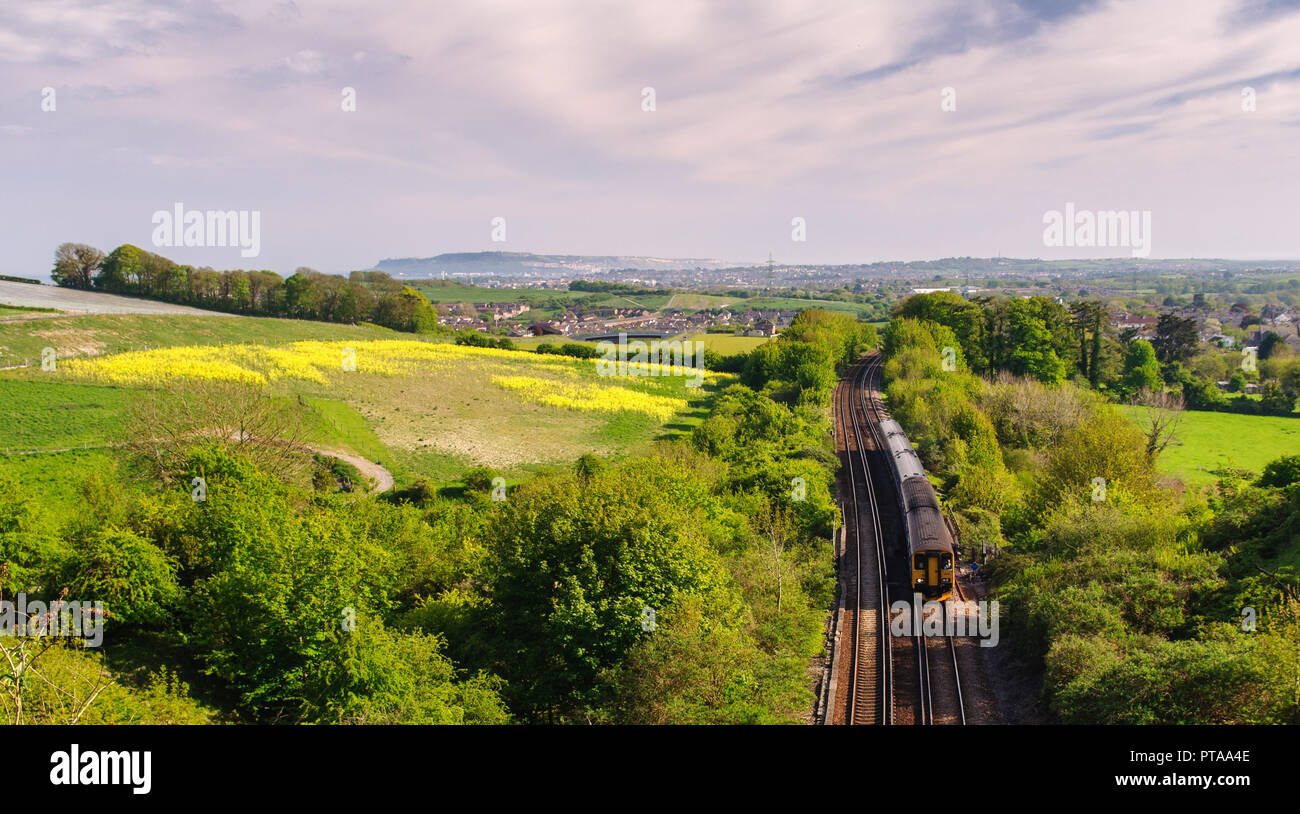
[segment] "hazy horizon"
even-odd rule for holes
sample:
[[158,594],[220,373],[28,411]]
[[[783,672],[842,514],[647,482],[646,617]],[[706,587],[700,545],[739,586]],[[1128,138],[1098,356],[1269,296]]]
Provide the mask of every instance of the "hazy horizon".
[[[840,263],[782,263],[773,258],[777,269],[822,266],[841,267],[925,263],[936,263],[948,260],[1000,260],[1021,263],[1060,263],[1081,262],[1148,263],[1211,262],[1300,264],[1300,258],[1274,257],[1247,258],[1211,257],[1134,258],[1125,256],[1109,257],[1062,257],[1058,258],[962,255],[957,256],[861,261],[851,261]],[[722,262],[728,264],[718,268],[760,268],[768,264],[766,260],[732,262],[729,258],[706,257],[690,258],[670,257],[659,255],[632,255],[625,253],[610,255],[578,255],[571,252],[533,252],[526,249],[494,250],[485,249],[471,252],[451,251],[411,257],[385,257],[376,262],[352,269],[334,270],[314,269],[324,273],[345,276],[353,271],[372,271],[383,262],[406,260],[426,260],[442,255],[487,254],[496,252],[525,255],[544,256],[592,257],[613,256],[654,259],[680,263],[692,260]],[[267,268],[254,262],[236,263],[226,266],[213,266],[217,271],[235,269],[253,270]],[[27,274],[17,275],[52,282],[49,268]],[[145,245],[141,248],[176,259],[172,250]],[[291,275],[300,265],[289,268],[269,269],[286,277]],[[410,275],[408,279],[421,279],[420,275]],[[455,272],[454,276],[464,276],[463,272]],[[1098,273],[1117,273],[1112,270]],[[113,247],[98,247],[106,250]]]

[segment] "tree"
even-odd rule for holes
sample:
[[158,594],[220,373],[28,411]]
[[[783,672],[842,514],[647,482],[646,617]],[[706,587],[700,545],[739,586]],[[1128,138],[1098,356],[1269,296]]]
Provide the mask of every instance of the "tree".
[[175,562],[152,542],[128,530],[114,528],[110,526],[95,531],[79,544],[63,581],[72,596],[92,598],[96,601],[103,601],[113,621],[125,624],[159,624],[175,613],[180,592],[177,582]]
[[533,479],[500,506],[486,537],[492,544],[484,589],[492,605],[490,625],[499,632],[495,672],[507,678],[512,709],[550,720],[572,714],[594,698],[600,672],[617,664],[630,647],[647,634],[647,611],[663,610],[684,593],[708,594],[721,587],[719,566],[701,530],[708,527],[707,492],[698,478],[661,460],[647,459],[583,481],[569,474]]
[[1047,462],[1035,486],[1030,505],[1041,515],[1065,502],[1088,503],[1094,493],[1097,478],[1104,482],[1108,501],[1116,501],[1122,494],[1143,504],[1155,494],[1154,477],[1145,449],[1147,440],[1144,433],[1132,422],[1112,410],[1100,411],[1066,435],[1062,442],[1050,450]]
[[793,537],[796,526],[793,516],[787,508],[767,503],[759,513],[757,524],[759,533],[764,537],[776,586],[776,607],[778,615],[782,612],[784,579],[787,567],[783,559],[787,546]]
[[1159,364],[1152,344],[1144,340],[1134,340],[1129,344],[1124,363],[1123,386],[1128,392],[1136,394],[1144,389],[1157,390],[1163,387]]
[[607,465],[604,460],[592,453],[585,453],[577,459],[575,466],[575,473],[581,482],[585,483],[607,471]]
[[1258,485],[1264,487],[1285,487],[1300,481],[1300,455],[1282,456],[1266,465],[1263,472],[1258,481]]
[[911,296],[894,309],[894,316],[929,321],[950,327],[958,337],[965,358],[974,372],[983,373],[987,368],[984,313],[979,304],[966,300],[956,293],[944,291]]
[[1213,410],[1218,409],[1226,405],[1227,400],[1223,393],[1213,381],[1205,381],[1195,379],[1184,382],[1183,389],[1184,402],[1187,409],[1200,410]]
[[1154,462],[1156,458],[1175,438],[1175,432],[1182,415],[1184,401],[1181,395],[1161,390],[1142,389],[1135,398],[1134,403],[1144,408],[1143,429],[1147,437],[1146,452],[1148,460]]
[[104,252],[85,244],[75,243],[63,243],[56,250],[54,267],[51,272],[51,277],[58,286],[89,290],[93,287],[95,274],[100,271],[105,259]]
[[277,399],[259,386],[213,379],[197,380],[175,393],[137,400],[129,411],[127,426],[144,428],[127,441],[127,448],[150,465],[162,477],[171,478],[187,472],[185,466],[191,448],[200,443],[229,448],[267,471],[279,474],[287,472],[296,462],[302,436],[301,410]]
[[145,251],[128,243],[116,248],[104,259],[100,273],[94,279],[94,287],[112,293],[134,293],[137,289]]
[[1027,375],[1045,383],[1054,384],[1065,380],[1068,367],[1062,357],[1073,347],[1072,330],[1064,308],[1053,301],[1042,297],[995,302],[989,306],[989,357],[992,368],[1008,370],[1018,375]]
[[1079,362],[1079,369],[1093,387],[1098,386],[1100,375],[1100,357],[1108,312],[1102,303],[1094,300],[1077,303],[1072,307],[1074,318],[1074,327],[1078,335],[1080,357]]
[[1199,342],[1199,338],[1195,321],[1179,317],[1171,313],[1165,313],[1160,316],[1157,326],[1154,344],[1158,360],[1162,362],[1186,361],[1193,355]]
[[1275,332],[1269,331],[1264,336],[1259,345],[1257,353],[1259,360],[1267,360],[1280,350],[1285,351],[1288,349],[1283,339]]
[[1288,415],[1295,411],[1296,396],[1286,393],[1280,383],[1274,380],[1270,380],[1261,387],[1261,408],[1266,413],[1277,415]]

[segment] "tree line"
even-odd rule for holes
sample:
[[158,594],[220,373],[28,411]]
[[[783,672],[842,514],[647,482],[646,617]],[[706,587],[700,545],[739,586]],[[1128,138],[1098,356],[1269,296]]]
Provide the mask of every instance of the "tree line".
[[[1240,381],[1228,389],[1241,391],[1249,379],[1261,381],[1260,399],[1224,394],[1212,374],[1233,375],[1219,363],[1230,356],[1200,341],[1196,320],[1170,312],[1159,315],[1150,340],[1137,338],[1137,329],[1115,330],[1108,308],[1099,300],[1084,300],[1068,305],[1043,296],[1009,299],[984,297],[968,300],[948,291],[912,296],[894,308],[894,317],[929,322],[949,328],[953,337],[952,348],[972,373],[988,377],[1003,371],[1054,386],[1071,380],[1123,401],[1167,391],[1181,398],[1188,408],[1285,415],[1293,413],[1298,392],[1297,383],[1276,372],[1276,366],[1237,370]],[[1284,343],[1275,338],[1260,345],[1259,360],[1290,353]]]
[[218,270],[176,263],[165,257],[126,243],[106,254],[87,244],[65,243],[57,248],[51,277],[58,286],[149,298],[166,302],[247,315],[290,318],[352,324],[368,322],[404,332],[439,333],[437,310],[421,293],[380,271],[354,271],[346,278],[300,267],[288,279],[270,270]]

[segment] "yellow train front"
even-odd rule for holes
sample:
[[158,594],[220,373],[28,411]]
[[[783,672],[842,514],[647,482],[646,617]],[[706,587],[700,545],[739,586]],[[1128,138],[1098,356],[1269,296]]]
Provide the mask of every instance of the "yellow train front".
[[954,552],[950,535],[932,487],[925,477],[916,477],[903,481],[912,590],[928,600],[943,601],[951,597],[954,583]]

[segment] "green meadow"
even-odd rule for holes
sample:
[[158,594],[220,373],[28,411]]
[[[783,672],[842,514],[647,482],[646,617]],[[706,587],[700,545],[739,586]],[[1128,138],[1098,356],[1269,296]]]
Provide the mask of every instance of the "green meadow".
[[[1265,464],[1281,456],[1300,454],[1300,417],[1258,416],[1206,411],[1188,411],[1181,413],[1175,432],[1175,439],[1160,456],[1157,463],[1160,471],[1178,478],[1192,488],[1213,484],[1218,478],[1211,472],[1222,469],[1243,469],[1255,473],[1261,472]],[[1124,405],[1119,407],[1122,413],[1140,423],[1144,412],[1142,408]]]

